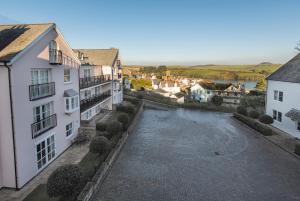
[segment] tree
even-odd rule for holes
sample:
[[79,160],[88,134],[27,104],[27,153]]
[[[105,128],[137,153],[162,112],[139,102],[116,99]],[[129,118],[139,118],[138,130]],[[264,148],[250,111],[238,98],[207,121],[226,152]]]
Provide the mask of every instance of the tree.
[[84,175],[80,169],[77,165],[67,165],[59,167],[49,176],[47,184],[47,192],[50,197],[54,197],[61,196],[65,197],[74,196],[79,193],[84,184],[85,180]]
[[106,137],[102,136],[95,136],[97,137],[93,138],[90,144],[90,152],[92,153],[103,154],[110,150],[111,145],[109,141]]
[[211,100],[211,101],[214,105],[218,106],[222,105],[223,101],[223,98],[220,96],[214,95]]
[[265,79],[260,79],[256,85],[256,89],[261,91],[265,91],[266,89],[266,83]]

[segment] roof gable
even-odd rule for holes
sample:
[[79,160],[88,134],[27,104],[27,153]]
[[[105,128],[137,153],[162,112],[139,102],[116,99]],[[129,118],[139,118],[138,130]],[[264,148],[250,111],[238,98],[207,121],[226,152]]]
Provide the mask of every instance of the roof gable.
[[300,54],[298,54],[288,62],[280,67],[280,68],[269,76],[268,75],[267,80],[281,81],[286,82],[300,83]]
[[73,50],[77,55],[79,52],[84,54],[84,60],[82,61],[82,65],[93,65],[102,66],[106,65],[109,66],[113,66],[118,57],[118,49],[113,48],[109,49],[75,49]]
[[28,24],[6,25],[0,25],[0,61],[5,62],[11,62],[17,55],[23,51],[28,47],[44,33],[55,25],[54,23],[48,23],[46,24]]

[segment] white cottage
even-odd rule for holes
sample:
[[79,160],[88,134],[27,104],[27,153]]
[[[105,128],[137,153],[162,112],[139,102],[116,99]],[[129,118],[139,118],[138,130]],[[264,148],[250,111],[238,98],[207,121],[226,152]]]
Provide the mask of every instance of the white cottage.
[[282,130],[295,137],[300,138],[300,53],[291,60],[276,71],[267,78],[267,83],[266,110],[267,114],[273,117],[274,121],[273,125],[281,130]]

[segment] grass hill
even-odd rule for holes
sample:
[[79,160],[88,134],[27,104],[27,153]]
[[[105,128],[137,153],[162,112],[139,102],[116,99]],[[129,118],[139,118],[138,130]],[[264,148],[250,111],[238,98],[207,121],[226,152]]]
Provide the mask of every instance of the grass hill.
[[[281,64],[273,64],[268,62],[264,62],[256,65],[216,65],[212,64],[206,65],[184,66],[178,65],[174,65],[166,66],[167,70],[171,71],[171,75],[178,76],[182,76],[192,78],[214,79],[231,80],[259,80],[263,79],[279,68]],[[155,73],[163,75],[165,73],[158,70],[154,67],[140,66],[140,72],[145,73]],[[129,65],[127,68],[131,68]]]

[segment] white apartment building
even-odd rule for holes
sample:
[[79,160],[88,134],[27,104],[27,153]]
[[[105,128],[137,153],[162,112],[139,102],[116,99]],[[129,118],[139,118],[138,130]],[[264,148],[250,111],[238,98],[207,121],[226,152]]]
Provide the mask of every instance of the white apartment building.
[[291,135],[295,137],[300,138],[300,54],[299,54],[282,66],[276,71],[267,78],[267,83],[266,110],[267,114],[273,117],[274,121],[273,125],[281,130],[286,132]]
[[[74,49],[74,51],[78,56],[81,62],[80,75],[80,100],[81,116],[81,120],[88,121],[96,117],[96,115],[106,110],[112,110],[112,105],[116,103],[116,104],[123,99],[123,95],[121,83],[120,85],[118,80],[122,79],[122,76],[118,75],[118,69],[120,65],[120,61],[118,57],[118,50],[113,48],[111,49]],[[120,94],[122,95],[120,98]]]
[[80,62],[54,23],[47,24],[34,24],[0,25],[0,143],[0,188],[5,187],[14,188],[18,189],[22,187],[67,149],[76,135],[80,124],[79,97],[79,88],[78,71]]

